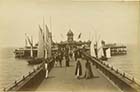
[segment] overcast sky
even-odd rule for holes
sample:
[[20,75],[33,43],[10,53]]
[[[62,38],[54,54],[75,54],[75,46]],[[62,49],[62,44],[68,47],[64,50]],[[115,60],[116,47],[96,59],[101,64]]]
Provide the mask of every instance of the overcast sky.
[[25,33],[26,33],[33,36],[35,42],[37,42],[38,38],[38,33],[39,29],[38,25],[43,25],[43,15],[44,17],[45,22],[48,26],[50,30],[50,17],[51,15],[51,19],[53,38],[54,40],[59,42],[61,40],[66,40],[66,34],[70,28],[71,28],[75,35],[74,36],[76,40],[77,38],[79,33],[82,33],[81,38],[81,40],[88,40],[94,38],[95,38],[95,33],[96,33],[98,37],[100,34],[100,39],[104,39],[105,41],[109,43],[113,42],[120,43],[130,43],[134,44],[138,42],[138,30],[140,29],[139,22],[140,22],[139,15],[140,11],[139,4],[138,2],[89,2],[81,1],[83,2],[65,0],[65,2],[61,1],[37,0],[0,0],[0,46],[24,46]]

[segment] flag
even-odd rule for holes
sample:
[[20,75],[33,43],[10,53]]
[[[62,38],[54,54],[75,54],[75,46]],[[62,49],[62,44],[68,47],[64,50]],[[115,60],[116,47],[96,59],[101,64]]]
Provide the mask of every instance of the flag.
[[39,36],[38,49],[38,55],[37,53],[38,58],[44,58],[45,53],[44,52],[44,41],[45,39],[44,35],[43,30],[39,25]]
[[33,46],[33,45],[30,39],[27,35],[28,34],[25,34],[30,45]]
[[93,39],[90,45],[90,52],[91,56],[97,57],[96,56],[95,49],[94,48],[94,44]]
[[46,38],[44,39],[46,39],[45,43],[45,47],[48,55],[47,56],[47,57],[51,57],[51,33],[50,33],[47,25],[45,26],[46,28],[46,35],[45,33]]
[[78,36],[78,39],[82,38],[81,37],[81,32]]
[[39,24],[40,33],[41,37],[43,40],[44,42],[45,40],[45,39],[44,35],[43,30],[40,26]]
[[28,41],[31,46],[31,51],[30,49],[31,53],[30,51],[30,57],[33,57],[33,41],[31,36],[31,40],[27,35],[26,33],[25,36],[26,36]]
[[48,45],[49,35],[49,30],[47,25],[45,26],[46,28],[46,42]]
[[31,35],[31,41],[33,47],[33,37]]
[[43,31],[42,29],[39,24],[39,28],[40,30],[42,35]]

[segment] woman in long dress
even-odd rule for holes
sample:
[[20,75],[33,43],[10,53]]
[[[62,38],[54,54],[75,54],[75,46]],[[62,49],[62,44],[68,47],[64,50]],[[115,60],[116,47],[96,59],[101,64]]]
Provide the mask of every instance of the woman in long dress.
[[85,65],[86,71],[85,72],[85,76],[83,76],[87,79],[89,79],[93,77],[93,75],[90,63],[87,59],[87,61]]
[[82,67],[80,62],[79,59],[76,63],[76,67],[75,74],[77,79],[79,79],[82,74]]
[[45,78],[46,77],[47,80],[48,76],[48,63],[45,63],[46,74]]

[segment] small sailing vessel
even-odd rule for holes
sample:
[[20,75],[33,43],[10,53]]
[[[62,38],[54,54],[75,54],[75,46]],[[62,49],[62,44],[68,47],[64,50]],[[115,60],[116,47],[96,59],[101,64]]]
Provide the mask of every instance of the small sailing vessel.
[[32,58],[29,60],[28,61],[29,64],[38,64],[44,61],[46,61],[44,60],[51,57],[51,46],[52,42],[51,44],[52,40],[51,42],[52,38],[51,40],[51,35],[47,26],[46,24],[46,31],[45,31],[39,26],[40,31],[39,32],[39,36],[38,49],[37,58]]
[[107,58],[111,58],[111,49],[109,47],[106,51],[106,56]]
[[101,47],[98,52],[98,56],[100,60],[107,61],[108,59],[105,55],[104,51],[102,50],[105,50]]
[[104,45],[102,41],[100,42],[99,42],[98,46],[99,44],[98,49],[98,57],[100,60],[107,61],[108,59],[106,56],[106,51],[103,47]]
[[[21,48],[15,49],[14,54],[15,54],[15,58],[29,59],[29,58],[33,57],[37,57],[37,50],[38,52],[37,48],[38,46],[37,42],[34,46],[33,44],[32,40],[33,41],[31,37],[31,39],[26,35],[28,34],[25,34],[26,38],[25,36],[25,47]],[[30,45],[30,46],[29,47],[29,45]],[[32,55],[31,56],[31,54],[32,54]]]
[[39,32],[39,36],[38,49],[37,58],[33,58],[33,56],[29,61],[28,59],[28,64],[38,64],[42,62],[43,62],[44,52],[44,42],[43,44],[44,40],[44,36],[43,31],[39,25],[39,30],[40,28]]
[[90,52],[91,56],[96,57],[95,53],[94,44],[93,39],[90,45]]
[[33,58],[28,60],[28,64],[33,64],[31,65],[35,64],[39,64],[42,63],[44,59],[42,58],[43,59],[39,58]]

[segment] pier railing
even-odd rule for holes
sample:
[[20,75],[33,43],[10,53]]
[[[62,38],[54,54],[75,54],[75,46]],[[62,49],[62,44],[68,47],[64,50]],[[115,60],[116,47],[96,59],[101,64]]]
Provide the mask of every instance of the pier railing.
[[139,80],[133,76],[128,73],[125,72],[117,68],[110,64],[105,61],[99,61],[105,63],[106,66],[107,64],[110,68],[113,67],[113,70],[116,71],[121,75],[125,74],[125,77],[129,80],[134,82],[138,85],[140,86],[140,80]]
[[[2,90],[5,91],[18,91],[22,90],[23,91],[27,91],[34,90],[41,82],[45,77],[46,73],[45,64],[44,62],[42,63],[32,70],[33,71],[27,72],[29,73],[25,75],[20,78],[22,79],[16,80],[11,84]],[[48,64],[48,71],[50,72],[53,67],[54,63],[53,59],[51,59]]]
[[92,62],[92,64],[96,66],[96,68],[103,72],[103,74],[104,74],[118,86],[122,91],[127,92],[140,92],[140,86],[137,82],[134,77],[132,78],[128,77],[126,73],[122,72],[121,72],[117,69],[116,69],[112,66],[111,66],[108,64],[94,57],[93,57],[86,53],[82,51],[82,54]]

